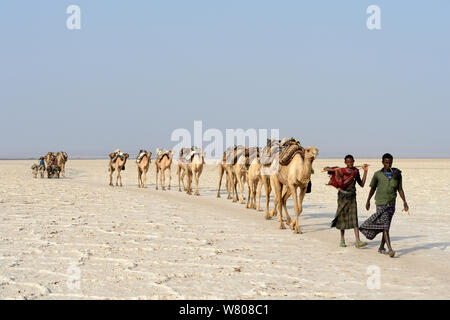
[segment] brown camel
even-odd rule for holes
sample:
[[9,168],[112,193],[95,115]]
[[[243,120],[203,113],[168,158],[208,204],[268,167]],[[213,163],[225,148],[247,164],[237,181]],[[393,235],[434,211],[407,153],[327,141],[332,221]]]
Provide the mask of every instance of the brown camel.
[[[279,163],[272,162],[272,169],[274,165],[278,165],[278,169],[270,177],[270,181],[271,185],[274,189],[275,195],[278,201],[278,210],[280,225],[280,229],[285,229],[283,218],[282,208],[284,208],[286,215],[286,221],[295,232],[296,233],[301,233],[298,217],[302,212],[302,205],[304,197],[306,193],[308,184],[310,180],[312,169],[312,164],[318,154],[318,148],[309,145],[304,151],[304,159],[300,153],[296,153],[287,165],[283,165]],[[291,222],[291,220],[286,207],[286,201],[292,193],[294,204],[294,209],[296,213],[295,219]],[[286,193],[282,195],[283,186],[286,186]],[[300,196],[297,198],[297,188],[300,188]]]
[[232,198],[231,193],[231,183],[229,179],[229,174],[227,173],[226,166],[224,163],[220,162],[218,165],[219,171],[219,185],[217,194],[217,198],[220,198],[220,192],[223,174],[225,173],[226,181],[227,199],[231,199]]
[[246,174],[248,162],[248,149],[243,146],[235,146],[229,148],[224,152],[222,162],[220,167],[219,165],[219,186],[218,193],[217,197],[220,197],[220,190],[223,173],[226,173],[227,177],[227,190],[228,188],[228,183],[230,184],[230,188],[232,192],[232,196],[233,202],[238,201],[237,190],[237,185],[239,185],[240,194],[239,197],[239,202],[244,204],[244,187],[246,179]]
[[163,150],[157,149],[157,159],[155,160],[156,186],[156,190],[158,190],[158,175],[160,172],[160,182],[162,190],[165,190],[165,170],[168,170],[169,174],[169,179],[168,190],[170,190],[171,186],[171,167],[173,155],[173,151],[172,150],[165,152]]
[[192,181],[194,178],[195,184],[195,188],[194,195],[200,195],[198,187],[199,183],[199,179],[201,175],[205,161],[204,160],[204,152],[199,149],[195,148],[196,149],[192,149],[192,153],[190,161],[186,165],[188,179],[187,184],[187,194],[192,195]]
[[39,170],[39,165],[35,164],[34,164],[31,166],[33,178],[37,178],[37,177]]
[[122,184],[121,171],[125,169],[124,168],[128,157],[129,157],[129,154],[125,153],[121,153],[119,149],[114,152],[109,154],[110,160],[109,167],[110,177],[110,181],[109,186],[113,186],[112,180],[113,172],[117,170],[116,185],[117,186],[119,186],[118,182],[120,178],[120,185],[122,188]]
[[[260,205],[260,197],[262,184],[261,169],[261,164],[259,154],[260,149],[258,147],[254,148],[249,148],[249,162],[250,164],[247,173],[248,195],[247,208],[255,209],[259,211],[261,210]],[[256,198],[258,198],[258,206],[256,206]]]
[[[260,152],[260,156],[261,168],[260,166],[261,174],[261,180],[265,190],[265,200],[266,204],[265,211],[265,219],[271,219],[271,217],[276,216],[277,212],[276,208],[277,204],[276,199],[274,199],[274,207],[271,213],[269,209],[271,189],[270,178],[272,171],[271,166],[273,161],[278,161],[278,152],[280,145],[281,140],[277,140],[275,139],[271,140],[267,139],[267,144],[265,148]],[[258,198],[258,202],[260,202],[260,197],[261,193],[259,191]]]
[[138,182],[138,187],[141,188],[147,188],[146,183],[146,178],[150,163],[151,163],[151,157],[152,153],[145,150],[140,150],[140,151],[136,159],[137,168]]
[[58,152],[55,158],[56,162],[56,164],[60,167],[62,176],[65,176],[65,165],[68,159],[68,156],[66,152],[60,151],[62,152]]

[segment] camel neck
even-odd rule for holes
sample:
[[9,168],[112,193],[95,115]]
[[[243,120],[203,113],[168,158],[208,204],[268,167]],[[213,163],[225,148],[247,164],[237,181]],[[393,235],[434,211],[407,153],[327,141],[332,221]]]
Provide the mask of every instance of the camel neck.
[[299,154],[298,156],[300,157],[302,164],[301,168],[300,169],[301,171],[299,180],[303,183],[308,183],[310,180],[312,168],[312,161],[309,159],[303,159]]

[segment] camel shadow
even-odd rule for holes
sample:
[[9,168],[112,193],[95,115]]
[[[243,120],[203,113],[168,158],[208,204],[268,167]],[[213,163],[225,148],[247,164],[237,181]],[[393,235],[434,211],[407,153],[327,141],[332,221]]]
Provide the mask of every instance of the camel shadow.
[[325,218],[330,219],[330,224],[333,219],[335,215],[335,213],[307,213],[309,214],[305,214],[302,216],[308,219],[314,219]]

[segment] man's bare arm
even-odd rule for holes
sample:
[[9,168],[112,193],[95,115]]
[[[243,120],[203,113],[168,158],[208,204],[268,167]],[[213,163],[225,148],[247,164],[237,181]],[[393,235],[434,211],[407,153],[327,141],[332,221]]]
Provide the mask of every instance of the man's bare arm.
[[375,192],[376,188],[372,187],[371,188],[367,199],[366,206],[366,210],[370,210],[370,201]]
[[403,190],[399,190],[398,192],[400,196],[403,201],[404,207],[404,211],[409,211],[409,207],[406,201],[406,198]]

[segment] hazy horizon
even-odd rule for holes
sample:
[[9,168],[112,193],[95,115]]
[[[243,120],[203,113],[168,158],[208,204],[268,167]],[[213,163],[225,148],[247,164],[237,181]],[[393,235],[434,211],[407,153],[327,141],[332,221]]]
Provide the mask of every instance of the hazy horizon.
[[[280,137],[296,137],[304,146],[313,145],[319,148],[319,158],[340,158],[349,153],[358,158],[378,158],[387,151],[397,158],[450,158],[450,133],[447,122],[450,117],[450,23],[448,17],[450,2],[445,0],[421,2],[375,0],[323,1],[304,3],[292,0],[280,2],[259,0],[215,2],[207,0],[124,2],[73,0],[31,2],[18,0],[0,2],[0,34],[2,39],[0,85],[0,101],[2,116],[0,158],[36,158],[49,152],[66,151],[70,158],[104,158],[117,147],[135,157],[139,149],[172,148],[171,133],[180,127],[192,131],[194,120],[202,120],[205,130],[211,128],[224,129],[251,128],[280,129]],[[78,5],[81,10],[81,30],[69,30],[66,26],[68,5]],[[368,6],[376,4],[381,9],[381,30],[369,30],[366,25]]]

